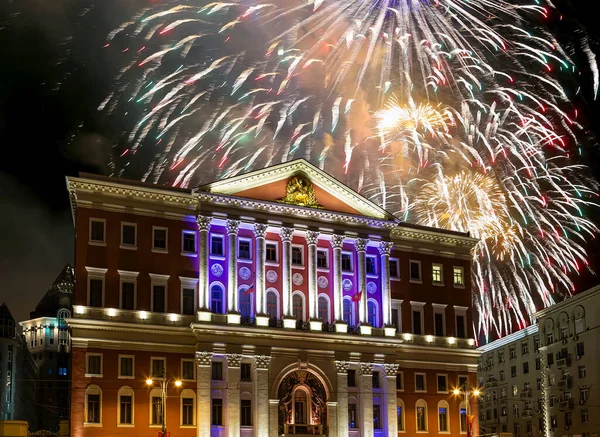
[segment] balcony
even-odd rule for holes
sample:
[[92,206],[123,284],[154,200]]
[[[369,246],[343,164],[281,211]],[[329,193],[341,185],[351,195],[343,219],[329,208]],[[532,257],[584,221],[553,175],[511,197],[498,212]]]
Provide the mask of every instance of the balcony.
[[569,366],[570,365],[570,361],[568,353],[567,356],[562,357],[557,360],[556,362],[559,369],[563,369]]
[[568,410],[572,409],[573,405],[573,400],[571,399],[564,399],[566,400],[561,400],[559,403],[559,409],[562,411]]
[[558,382],[558,386],[559,390],[565,390],[570,389],[572,385],[571,382],[571,377],[565,377]]

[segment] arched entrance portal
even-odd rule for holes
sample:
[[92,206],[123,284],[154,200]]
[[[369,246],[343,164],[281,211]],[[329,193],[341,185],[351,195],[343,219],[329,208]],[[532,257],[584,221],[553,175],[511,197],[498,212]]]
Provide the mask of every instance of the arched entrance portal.
[[326,390],[319,378],[306,370],[297,370],[287,375],[280,384],[278,389],[279,407],[279,433],[294,435],[308,434],[315,435],[327,435],[327,401]]

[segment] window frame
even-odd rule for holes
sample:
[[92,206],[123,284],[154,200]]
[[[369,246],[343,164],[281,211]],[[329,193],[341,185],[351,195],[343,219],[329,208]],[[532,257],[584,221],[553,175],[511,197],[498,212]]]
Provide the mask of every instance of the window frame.
[[447,337],[446,316],[446,312],[447,304],[440,304],[432,303],[433,311],[433,318],[434,336],[438,336],[436,329],[436,322],[435,318],[436,314],[442,314],[442,333],[441,337]]
[[[167,369],[166,364],[167,366],[167,361],[166,357],[155,356],[151,356],[150,358],[149,379],[150,379],[154,381],[161,381],[166,379]],[[155,361],[163,361],[163,368],[164,376],[160,377],[154,376],[153,373],[153,362]]]
[[[405,406],[403,400],[399,398],[397,398],[397,408],[396,415],[397,431],[402,433],[406,432],[405,411]],[[400,415],[398,415],[398,408],[400,408]],[[402,418],[399,422],[398,417]]]
[[[253,417],[253,404],[252,399],[242,399],[244,398],[240,399],[240,427],[249,428],[253,427],[254,422]],[[244,412],[245,405],[242,403],[249,403],[249,407],[248,407],[250,411],[249,418],[249,422],[251,423],[244,423],[244,420],[241,420],[245,417]]]
[[[152,225],[152,232],[151,237],[152,235],[151,250],[154,253],[168,254],[169,240],[169,236],[168,227]],[[159,248],[155,247],[155,231],[157,231],[158,230],[164,230],[165,232],[165,248]]]
[[319,316],[320,310],[319,301],[323,298],[327,304],[327,315],[326,319],[328,319],[322,323],[328,323],[328,324],[332,323],[331,320],[332,319],[331,314],[331,303],[329,297],[326,293],[319,293],[317,297],[317,312],[318,310],[317,317],[320,321],[321,320]]
[[[196,395],[194,391],[190,389],[185,389],[181,391],[180,398],[180,428],[185,429],[196,428],[197,420],[196,421],[197,414],[196,409],[197,411],[196,404]],[[192,424],[184,424],[184,409],[183,407],[184,399],[192,399]]]
[[[161,398],[161,393],[160,389],[155,387],[156,388],[152,388],[149,394],[149,405],[148,428],[162,428],[161,420],[159,423],[153,423],[153,419],[152,415],[153,409],[153,404],[152,399],[155,397]],[[166,427],[167,421],[167,415],[163,412],[161,412],[162,418]]]
[[[133,250],[137,250],[138,246],[137,231],[137,223],[121,221],[120,234],[120,249]],[[134,229],[134,242],[135,243],[131,244],[124,243],[123,239],[124,233],[123,231],[125,226],[132,226]]]
[[[455,305],[453,306],[454,312],[455,337],[460,338],[469,339],[468,324],[467,315],[468,307],[464,307]],[[463,326],[465,335],[464,337],[459,337],[458,334],[458,316],[464,316],[464,322]]]
[[[444,283],[444,268],[443,264],[439,263],[432,263],[432,285],[437,286],[441,286],[442,288],[445,284]],[[436,267],[439,267],[440,271],[440,281],[436,281],[434,278],[434,272]]]
[[[347,275],[353,275],[355,270],[354,261],[354,255],[352,251],[346,251],[342,250],[341,253],[340,257],[341,271],[342,275],[346,274]],[[350,270],[345,270],[343,266],[343,259],[345,255],[349,257],[350,261]]]
[[[117,394],[117,406],[116,410],[117,416],[117,427],[128,427],[130,428],[135,426],[135,392],[131,387],[127,386],[123,386],[118,389]],[[131,396],[131,423],[121,423],[121,396]]]
[[102,303],[101,307],[94,306],[94,308],[105,308],[106,285],[106,281],[105,276],[108,269],[104,268],[91,267],[87,266],[85,268],[87,272],[87,306],[92,307],[91,302],[91,280],[98,280],[102,281]]
[[[211,413],[210,411],[211,418],[210,422],[211,426],[215,426],[222,427],[224,426],[224,416],[223,399],[221,398],[211,398]],[[214,403],[215,401],[219,401],[220,403],[219,408],[220,406],[220,418],[219,423],[215,423],[215,419],[214,414],[216,405],[215,407]]]
[[[219,260],[225,260],[225,255],[226,251],[225,244],[225,238],[224,234],[220,233],[210,233],[209,244],[209,257],[210,259]],[[221,240],[221,242],[222,254],[217,254],[213,253],[213,239],[217,238]]]
[[[465,282],[464,267],[462,266],[453,266],[453,278],[452,283],[453,281],[453,287],[456,288],[464,289],[465,287]],[[462,283],[460,283],[460,284],[455,281],[456,277],[455,275],[456,271],[457,270],[461,271],[461,275]]]
[[151,312],[155,312],[154,297],[154,286],[164,286],[165,290],[164,301],[164,310],[161,314],[168,314],[168,283],[169,275],[165,275],[149,273],[151,279],[150,296],[150,306]]
[[[415,393],[427,393],[427,373],[425,372],[414,372],[414,381]],[[422,390],[418,389],[417,388],[417,376],[423,376],[423,381],[424,387]]]
[[[396,391],[399,391],[404,392],[405,388],[404,379],[404,371],[400,370],[399,369],[396,373]],[[400,387],[402,388],[398,388],[398,377],[400,381]]]
[[[317,247],[316,251],[317,259],[317,271],[320,272],[330,272],[330,265],[329,250],[326,248],[321,247]],[[325,259],[326,267],[319,267],[318,265],[319,253],[324,253],[325,255]]]
[[[411,309],[411,331],[413,335],[425,335],[424,324],[424,310],[425,302],[420,302],[410,301]],[[415,322],[414,317],[414,312],[420,312],[420,334],[416,334],[414,331]]]
[[306,304],[305,297],[303,292],[298,290],[294,290],[291,296],[292,304],[292,317],[296,318],[295,317],[294,306],[294,297],[296,296],[300,296],[302,303],[302,316],[301,320],[295,320],[305,322],[307,321],[306,312]]
[[[118,357],[118,379],[135,379],[135,355],[123,354],[119,354]],[[121,358],[131,358],[132,360],[132,376],[122,375],[122,373]]]
[[123,283],[133,283],[133,307],[131,310],[137,310],[137,279],[139,275],[139,272],[127,271],[121,270],[117,270],[119,277],[119,308],[123,310]]
[[[194,361],[196,360],[192,359],[186,358],[181,358],[180,361],[181,381],[186,381],[195,382],[196,380],[196,367]],[[191,362],[192,364],[193,374],[193,378],[191,379],[184,378],[184,362]]]
[[[439,400],[437,407],[437,411],[438,433],[441,434],[451,434],[450,406],[446,400]],[[444,407],[446,411],[445,414],[445,430],[441,431],[440,409]]]
[[[300,269],[304,269],[305,267],[305,253],[304,246],[300,244],[293,244],[291,245],[290,254],[290,263],[293,270],[293,268]],[[294,264],[294,259],[293,255],[294,249],[299,249],[300,251],[300,256],[301,264]]]
[[[274,240],[265,240],[265,265],[268,266],[273,266],[275,267],[279,266],[280,260],[279,246],[278,241]],[[271,245],[275,247],[275,261],[269,261],[267,258],[267,245]]]
[[[198,308],[198,288],[199,278],[195,278],[185,277],[180,276],[180,314],[185,315],[194,316]],[[193,307],[194,309],[192,314],[184,314],[184,289],[193,289]]]
[[375,313],[374,312],[375,319],[375,323],[370,324],[372,327],[379,328],[381,324],[380,323],[379,309],[379,305],[376,299],[372,298],[368,298],[367,301],[367,322],[370,323],[369,320],[370,313],[369,308],[369,304],[373,304],[374,305]]
[[[86,352],[86,360],[85,375],[83,375],[87,378],[103,378],[103,353],[93,352]],[[99,356],[100,358],[100,373],[90,373],[89,364],[89,357]]]
[[[415,427],[416,433],[429,433],[428,420],[428,409],[427,402],[423,399],[419,399],[415,404]],[[418,408],[420,407],[424,408],[424,429],[420,430],[419,429]]]
[[[442,373],[437,373],[436,376],[436,387],[438,395],[439,393],[448,394],[449,392],[449,378],[448,374]],[[444,377],[446,382],[446,390],[444,391],[440,391],[439,388],[439,378],[440,376]]]
[[[90,217],[89,220],[89,224],[88,245],[105,247],[106,245],[107,235],[106,218]],[[102,223],[103,227],[103,240],[92,240],[92,223],[98,223]]]
[[391,263],[389,267],[390,271],[390,280],[393,281],[399,281],[401,280],[400,271],[400,262],[399,258],[395,257],[390,257],[389,259],[389,263],[394,262],[395,262],[396,267],[395,272],[391,269]]
[[281,318],[280,298],[279,293],[274,287],[269,287],[269,288],[265,290],[265,307],[267,310],[267,315],[269,315],[268,306],[268,296],[269,292],[271,292],[275,295],[276,299],[275,307],[276,309],[276,319],[274,320],[280,320]]
[[[411,283],[422,284],[423,280],[422,263],[420,260],[409,259],[409,282]],[[419,267],[419,279],[413,279],[412,274],[412,265],[416,263]]]
[[[239,236],[237,237],[236,246],[237,250],[236,251],[237,258],[237,262],[242,263],[251,263],[253,260],[253,245],[252,238]],[[240,246],[241,242],[248,243],[248,258],[242,258],[240,254]]]
[[[379,273],[378,265],[377,260],[377,256],[374,254],[366,254],[365,257],[365,271],[366,277],[371,278],[377,278]],[[372,259],[373,261],[373,269],[374,269],[372,273],[367,272],[367,259]]]
[[[103,396],[102,389],[98,386],[94,384],[91,384],[86,387],[85,391],[84,408],[84,418],[83,427],[102,427],[103,425],[102,418],[103,420]],[[88,422],[89,414],[89,402],[88,395],[99,395],[99,422]]]
[[[397,333],[401,333],[403,332],[402,323],[402,306],[403,300],[401,299],[393,299],[392,297],[391,302],[391,310],[398,310],[397,311],[397,320],[392,320],[391,322],[396,324],[396,331]],[[394,313],[392,312],[392,319]]]
[[[215,281],[209,284],[209,288],[208,292],[209,294],[208,298],[209,298],[208,306],[212,314],[225,314],[227,310],[226,305],[227,304],[226,299],[227,299],[225,286],[219,281]],[[219,287],[221,294],[221,312],[213,312],[213,287]]]
[[[198,242],[197,233],[195,230],[187,229],[182,229],[181,236],[181,256],[189,256],[194,257],[198,256]],[[184,244],[186,235],[193,235],[194,241],[194,251],[189,251],[185,250],[185,246]]]

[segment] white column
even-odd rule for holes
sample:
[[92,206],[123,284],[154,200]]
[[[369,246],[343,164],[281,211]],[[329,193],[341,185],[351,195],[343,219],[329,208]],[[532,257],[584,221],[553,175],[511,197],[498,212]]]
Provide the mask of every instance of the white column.
[[383,374],[385,379],[384,392],[384,401],[388,407],[381,412],[384,416],[385,429],[387,428],[389,436],[396,436],[398,432],[397,425],[397,402],[396,381],[396,377],[399,365],[397,364],[384,364],[383,368],[384,368]]
[[337,402],[327,402],[327,418],[329,426],[328,425],[329,432],[328,436],[338,436],[337,427],[338,422],[337,421]]
[[[270,409],[269,402],[269,368],[271,356],[258,355],[254,357],[254,367],[255,371],[254,378],[254,388],[253,392],[254,400],[253,406],[254,412],[254,436],[268,436],[270,427],[269,418],[269,413]],[[275,420],[277,420],[277,414],[275,414]]]
[[369,363],[361,362],[359,366],[359,381],[360,413],[359,418],[361,434],[362,437],[369,437],[373,436],[373,402],[372,383],[373,363]]
[[255,285],[256,308],[255,309],[257,326],[268,326],[269,319],[266,313],[265,274],[265,252],[266,246],[265,239],[267,228],[266,224],[258,223],[254,225],[254,232],[256,244],[255,257],[256,266]]
[[367,335],[371,334],[372,327],[368,323],[367,301],[366,280],[366,268],[365,261],[366,257],[365,255],[366,247],[369,241],[368,239],[358,238],[355,241],[355,245],[357,253],[357,263],[358,285],[358,291],[361,292],[361,299],[359,303],[359,312],[360,328],[361,334],[365,334]]
[[227,220],[226,225],[228,237],[228,298],[227,302],[228,308],[227,319],[228,323],[239,324],[241,320],[241,317],[238,310],[237,269],[237,237],[240,221],[234,220]]
[[198,294],[198,311],[197,315],[198,321],[211,321],[211,313],[209,307],[210,298],[209,297],[208,256],[209,252],[208,248],[209,240],[209,234],[212,217],[198,216],[197,221],[199,232],[199,242],[198,246],[199,252],[199,271]]
[[322,322],[318,317],[318,297],[317,274],[317,244],[319,232],[311,231],[307,231],[305,237],[308,247],[308,302],[310,325],[311,330],[315,330],[320,331],[322,328]]
[[227,435],[230,437],[240,437],[240,390],[241,368],[240,370],[242,355],[234,353],[226,355],[227,365]]
[[292,228],[281,228],[280,233],[282,241],[282,288],[281,292],[283,305],[283,311],[284,315],[283,322],[285,328],[296,328],[296,322],[292,315],[292,302],[291,295],[292,291],[291,274],[291,248],[292,250],[291,242],[293,237],[294,229]]
[[342,235],[332,235],[331,239],[331,243],[333,250],[333,258],[332,262],[333,272],[333,282],[334,314],[336,332],[347,332],[348,325],[343,320],[343,301],[342,278],[341,253],[343,244],[345,237]]
[[391,313],[391,290],[390,281],[389,258],[393,244],[390,242],[380,242],[379,247],[379,251],[381,259],[381,268],[382,300],[382,310],[384,331],[386,336],[395,336],[396,332],[395,328],[392,326]]
[[279,432],[278,423],[279,417],[278,419],[279,399],[269,399],[269,430],[268,434],[263,434],[257,433],[256,435],[259,437],[265,436],[274,437],[279,437]]
[[197,432],[197,437],[211,437],[211,377],[212,352],[203,351],[196,352],[197,374],[196,406],[197,410],[196,416]]
[[335,362],[337,373],[337,410],[338,408],[337,421],[338,437],[348,437],[349,433],[348,420],[349,422],[348,413],[348,389],[347,374],[349,363],[345,361],[337,361]]

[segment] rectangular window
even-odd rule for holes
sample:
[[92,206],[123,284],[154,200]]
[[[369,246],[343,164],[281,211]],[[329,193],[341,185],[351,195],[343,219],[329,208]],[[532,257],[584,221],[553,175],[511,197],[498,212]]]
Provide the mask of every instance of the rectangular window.
[[402,406],[398,406],[397,409],[397,430],[400,431],[404,431],[404,422],[403,411]]
[[353,429],[357,428],[357,408],[356,404],[352,403],[348,405],[348,428]]
[[267,243],[265,247],[266,251],[265,259],[267,263],[268,262],[276,263],[277,261],[277,248],[276,244],[272,243]]
[[212,405],[211,424],[213,425],[222,426],[223,424],[223,404],[222,399],[213,399],[212,401]]
[[121,222],[121,245],[129,247],[136,247],[137,243],[136,239],[137,229],[136,224],[130,223],[125,223]]
[[524,362],[523,365],[523,374],[528,374],[529,372],[529,364],[528,362]]
[[410,260],[409,264],[410,270],[410,281],[416,282],[420,282],[422,280],[421,275],[421,263],[420,261],[416,261]]
[[181,364],[182,366],[182,371],[181,375],[183,380],[195,380],[194,371],[194,369],[195,365],[193,360],[182,360]]
[[151,358],[151,377],[154,378],[162,379],[165,377],[166,373],[165,365],[166,363],[166,359],[164,358]]
[[460,338],[466,338],[466,329],[465,316],[463,315],[457,315],[456,317],[457,331],[457,337]]
[[153,227],[153,249],[161,251],[167,251],[167,228],[157,227]]
[[426,390],[426,374],[424,373],[415,373],[415,391],[421,392],[425,392]]
[[97,279],[91,278],[89,281],[89,306],[96,307],[103,307],[103,293],[104,281],[101,279]]
[[348,387],[355,387],[356,385],[356,371],[353,369],[349,369],[347,373],[347,383]]
[[442,265],[440,264],[433,264],[432,267],[432,280],[434,284],[443,284],[443,276]]
[[372,374],[372,388],[376,389],[380,388],[380,384],[379,371],[373,371]]
[[132,396],[128,395],[121,395],[119,400],[120,406],[119,405],[120,410],[119,421],[120,424],[132,424]]
[[460,432],[462,433],[466,433],[467,429],[467,413],[465,408],[460,408]]
[[159,396],[153,396],[152,399],[152,404],[151,425],[161,425],[162,423],[162,408],[161,397]]
[[243,239],[239,239],[238,242],[238,258],[241,259],[247,260],[251,259],[251,245],[250,240]]
[[552,353],[548,353],[547,356],[547,365],[549,366],[553,365],[554,361],[554,355]]
[[196,253],[196,231],[182,231],[182,251],[186,253]]
[[541,378],[537,378],[536,381],[536,388],[537,390],[541,390],[542,388],[542,382]]
[[541,360],[540,358],[536,358],[535,361],[535,366],[536,370],[541,370]]
[[185,315],[194,315],[195,311],[195,306],[194,302],[195,290],[194,288],[183,288],[182,293],[182,313]]
[[88,354],[87,361],[87,368],[86,375],[102,376],[102,354]]
[[396,376],[396,389],[399,390],[404,390],[403,372],[401,371],[399,371]]
[[503,363],[504,361],[504,350],[500,350],[502,351],[498,351],[498,363]]
[[166,287],[163,285],[155,285],[151,288],[153,289],[152,302],[152,311],[157,312],[165,312],[165,307]]
[[328,269],[328,265],[327,252],[326,250],[317,250],[317,267],[323,269]]
[[135,297],[135,282],[121,282],[121,308],[127,310],[135,310],[134,296]]
[[447,432],[448,430],[448,424],[447,409],[442,407],[438,409],[439,430],[441,432]]
[[247,382],[252,380],[251,364],[249,363],[241,363],[241,381],[243,381]]
[[586,376],[586,367],[585,365],[582,365],[578,366],[578,374],[579,378],[585,378]]
[[351,272],[353,271],[352,264],[352,258],[351,254],[347,253],[342,253],[341,262],[342,260],[342,271],[347,272]]
[[577,335],[583,332],[585,328],[584,319],[582,318],[579,318],[575,319],[575,334]]
[[517,366],[511,366],[511,377],[515,378],[517,374],[516,367]]
[[459,376],[458,379],[458,388],[466,389],[468,381],[468,377],[464,376]]
[[585,351],[584,350],[584,343],[582,342],[576,344],[576,354],[579,358],[580,357],[584,356]]
[[399,266],[399,262],[398,259],[392,258],[390,258],[389,261],[390,278],[392,278],[396,279],[400,278]]
[[413,334],[418,335],[422,335],[422,323],[421,312],[420,310],[418,311],[413,311]]
[[447,393],[448,391],[447,375],[437,375],[437,389],[438,393]]
[[101,219],[90,219],[90,242],[99,243],[105,243],[105,220]]
[[462,267],[454,266],[453,269],[453,282],[454,286],[464,286],[464,268]]
[[444,336],[444,318],[442,313],[435,313],[434,316],[434,321],[435,335],[438,336]]
[[100,394],[87,394],[87,423],[100,423]]
[[293,246],[292,249],[292,265],[297,266],[303,266],[303,252],[302,247],[298,246]]
[[372,256],[368,256],[365,258],[366,262],[366,274],[369,274],[374,275],[377,273],[376,270],[376,257]]
[[553,334],[554,333],[550,332],[546,334],[546,344],[549,345],[553,343]]
[[528,343],[524,342],[521,346],[522,346],[522,355],[524,355],[528,354]]
[[132,378],[134,377],[133,369],[133,365],[134,357],[132,356],[119,356],[119,377]]
[[224,256],[224,250],[223,235],[211,235],[211,250],[210,254],[214,256]]
[[212,362],[211,367],[211,379],[214,380],[222,380],[223,378],[223,364],[224,363],[216,361],[218,362]]
[[382,428],[381,423],[382,425],[381,414],[381,409],[380,405],[374,403],[373,408],[373,423],[374,429],[380,429]]
[[241,415],[240,422],[241,426],[252,426],[252,411],[251,400],[241,400]]
[[587,424],[589,421],[589,413],[587,408],[581,410],[581,421],[583,424]]
[[417,422],[417,431],[426,431],[427,429],[426,423],[427,421],[426,413],[425,408],[424,406],[417,406],[416,410]]
[[194,398],[182,398],[182,426],[194,426]]

